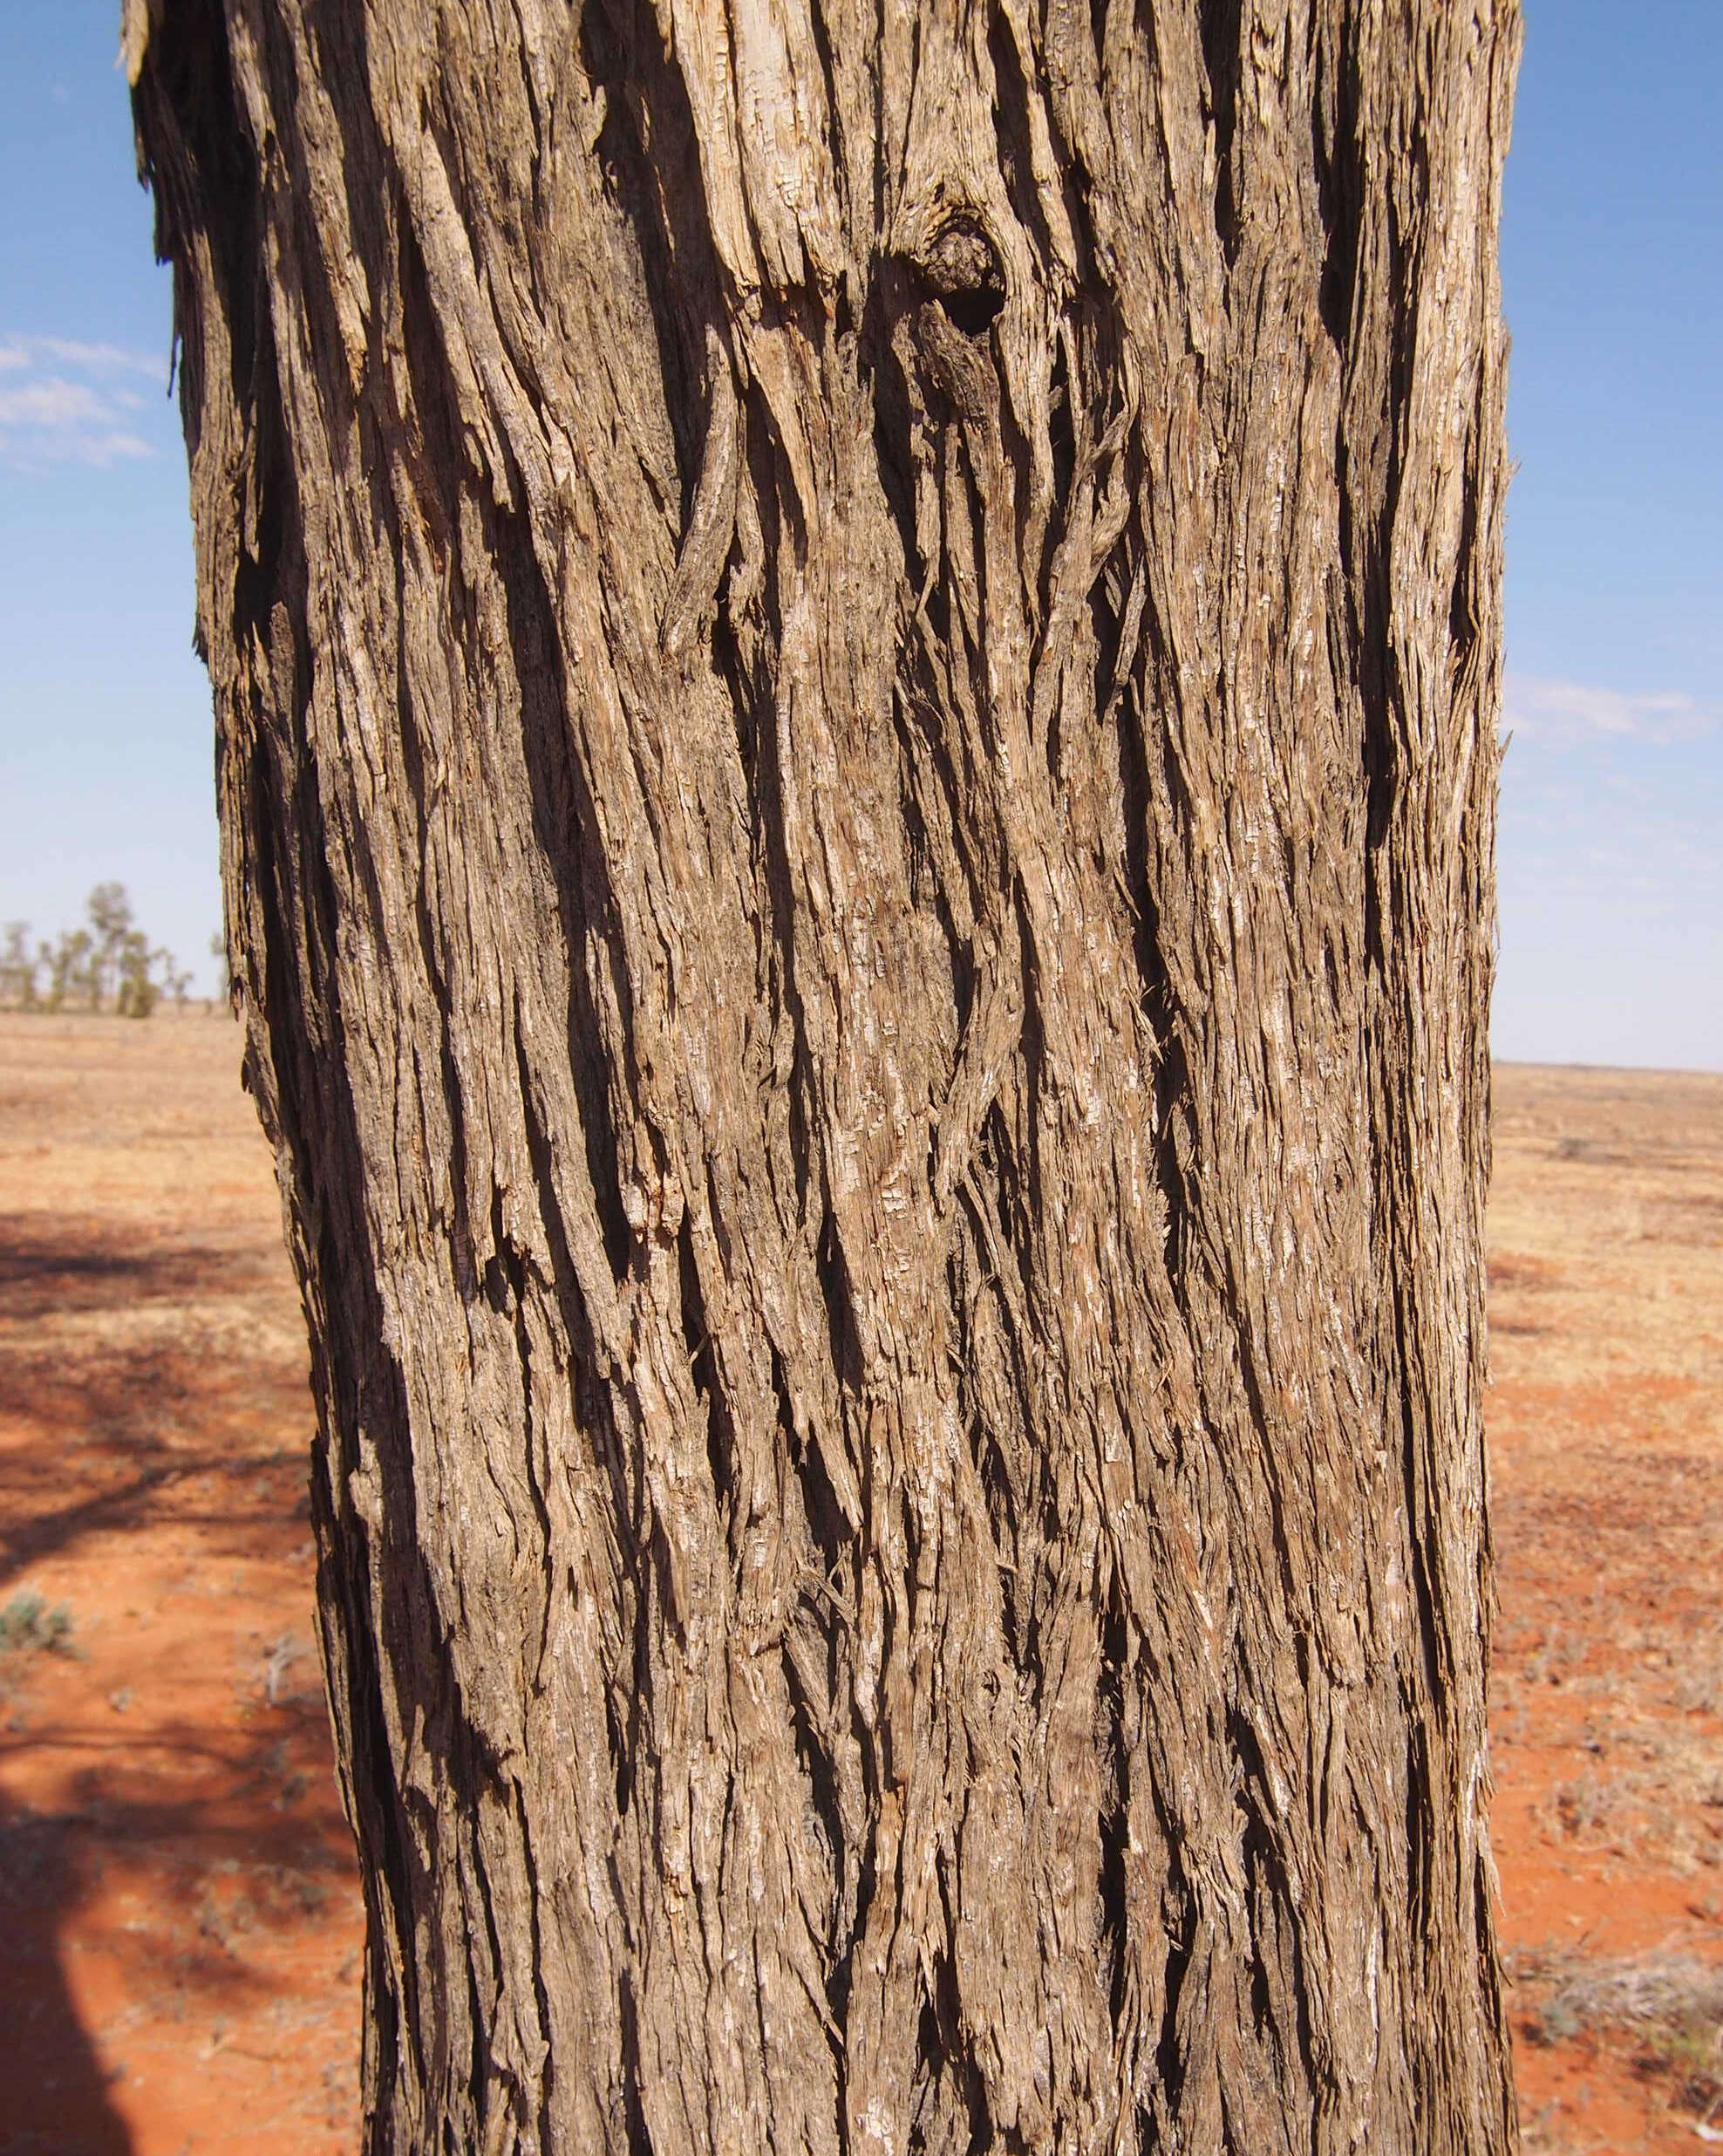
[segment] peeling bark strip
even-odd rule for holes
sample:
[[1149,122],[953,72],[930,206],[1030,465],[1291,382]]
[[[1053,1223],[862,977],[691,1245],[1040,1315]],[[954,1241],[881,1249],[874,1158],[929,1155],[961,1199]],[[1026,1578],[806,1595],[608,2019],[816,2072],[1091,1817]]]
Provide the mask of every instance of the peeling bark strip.
[[370,2151],[445,2153],[1498,2152],[1512,2139],[1484,1811],[1489,1565],[1480,1410],[1503,448],[1495,229],[1518,24],[1512,0],[1010,0],[859,10],[844,0],[130,0],[126,47],[178,313],[206,650],[215,692],[229,943],[309,1316],[321,1420],[314,1470],[328,1685],[370,1906],[364,2065]]

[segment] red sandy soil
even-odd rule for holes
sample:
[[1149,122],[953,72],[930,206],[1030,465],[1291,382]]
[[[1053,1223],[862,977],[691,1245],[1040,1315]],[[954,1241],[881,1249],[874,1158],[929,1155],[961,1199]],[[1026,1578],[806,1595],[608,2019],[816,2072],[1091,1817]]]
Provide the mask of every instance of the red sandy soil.
[[[310,2156],[356,2148],[360,1907],[356,1870],[335,1791],[315,1642],[314,1568],[304,1494],[311,1417],[303,1340],[266,1148],[236,1082],[237,1032],[226,1020],[80,1020],[0,1016],[0,1617],[26,1591],[71,1618],[64,1646],[0,1651],[0,2151],[72,2156]],[[1501,1607],[1494,1697],[1495,1825],[1525,2145],[1533,2154],[1697,2151],[1723,2068],[1723,1615],[1716,1598],[1723,1506],[1723,1079],[1512,1068],[1498,1072],[1491,1427]]]
[[1498,1070],[1491,1245],[1493,1386],[1488,1407],[1500,1601],[1493,1694],[1494,1837],[1502,1886],[1524,2146],[1531,2152],[1697,2151],[1723,2136],[1723,1620],[1717,1589],[1723,1549],[1723,1077],[1510,1068]]
[[295,2156],[356,2148],[360,1908],[356,1866],[335,1790],[314,1633],[313,1557],[304,1498],[311,1416],[303,1322],[283,1245],[270,1157],[237,1080],[239,1032],[227,1019],[78,1020],[0,1019],[0,1613],[24,1589],[70,1613],[70,1650],[0,1655],[0,2149],[77,2156],[180,2156],[235,2150]]

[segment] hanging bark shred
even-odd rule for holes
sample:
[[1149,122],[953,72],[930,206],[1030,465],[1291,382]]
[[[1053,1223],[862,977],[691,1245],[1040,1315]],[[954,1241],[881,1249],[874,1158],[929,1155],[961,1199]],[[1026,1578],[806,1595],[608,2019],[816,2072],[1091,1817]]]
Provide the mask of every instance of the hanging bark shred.
[[312,1468],[328,1689],[369,1906],[364,2057],[369,2151],[453,2153],[1495,2152],[1513,2135],[1486,1825],[1485,1675],[1491,1594],[1481,1412],[1505,366],[1495,242],[1518,27],[1513,0],[934,0],[876,10],[846,0],[128,0],[123,45],[175,301],[235,982],[308,1313],[320,1422]]

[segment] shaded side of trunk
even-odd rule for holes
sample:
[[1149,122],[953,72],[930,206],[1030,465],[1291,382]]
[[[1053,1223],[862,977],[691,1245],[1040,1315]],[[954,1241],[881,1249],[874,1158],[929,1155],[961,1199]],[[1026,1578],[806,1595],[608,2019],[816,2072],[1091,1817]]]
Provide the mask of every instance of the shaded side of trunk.
[[364,2068],[370,2150],[455,2152],[1498,2151],[1511,2117],[1484,1814],[1488,1559],[1480,1409],[1504,386],[1494,241],[1518,22],[1510,0],[1154,0],[860,10],[835,0],[457,7],[403,0],[133,0],[126,46],[176,296],[235,977],[308,1310],[321,1418],[314,1474],[328,1682],[369,1903]]

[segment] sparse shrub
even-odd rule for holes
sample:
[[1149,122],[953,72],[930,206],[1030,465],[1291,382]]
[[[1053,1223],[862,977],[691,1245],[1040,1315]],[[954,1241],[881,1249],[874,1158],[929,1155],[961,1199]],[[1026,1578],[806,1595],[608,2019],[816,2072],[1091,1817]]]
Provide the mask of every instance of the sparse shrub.
[[1534,2041],[1552,2043],[1610,2039],[1628,2049],[1638,2073],[1663,2084],[1671,2101],[1710,2119],[1723,2105],[1723,1970],[1692,1956],[1663,1948],[1624,1959],[1593,1959],[1569,1948],[1521,1955],[1511,1972],[1530,1994],[1525,2033]]
[[0,1609],[0,1655],[13,1655],[34,1651],[68,1652],[74,1623],[69,1608],[63,1604],[50,1607],[39,1593],[27,1589],[17,1593]]
[[1604,1825],[1611,1808],[1611,1790],[1596,1772],[1588,1769],[1579,1777],[1556,1784],[1551,1793],[1553,1809],[1564,1833],[1573,1837],[1590,1837]]
[[1558,1991],[1543,2001],[1529,2016],[1526,2033],[1532,2041],[1546,2046],[1570,2043],[1584,2032],[1585,2025],[1583,2017],[1571,2001]]

